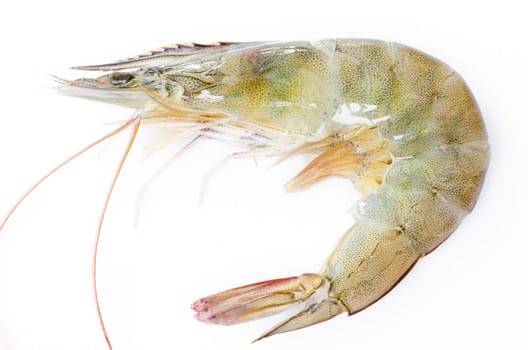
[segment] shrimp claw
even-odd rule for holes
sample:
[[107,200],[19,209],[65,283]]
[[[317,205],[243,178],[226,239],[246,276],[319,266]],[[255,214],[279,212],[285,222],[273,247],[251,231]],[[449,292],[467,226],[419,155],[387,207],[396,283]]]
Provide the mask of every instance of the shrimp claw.
[[327,292],[329,283],[321,275],[310,273],[293,277],[265,281],[228,290],[200,299],[193,303],[191,307],[196,313],[195,317],[202,322],[225,325],[230,325],[270,316],[281,312],[297,303],[304,302],[307,306],[296,315],[277,325],[259,337],[255,341],[274,335],[306,327],[329,319],[347,310],[337,300],[326,296],[321,298],[323,293]]

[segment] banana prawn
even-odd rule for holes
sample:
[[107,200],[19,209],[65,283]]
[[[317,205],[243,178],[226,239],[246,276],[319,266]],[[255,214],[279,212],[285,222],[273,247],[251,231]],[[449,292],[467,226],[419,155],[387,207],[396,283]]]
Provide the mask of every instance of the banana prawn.
[[130,139],[119,163],[104,204],[97,231],[93,260],[93,284],[97,313],[108,348],[112,348],[98,301],[96,268],[98,244],[104,217],[115,184],[141,124],[170,125],[175,138],[209,138],[236,144],[243,149],[233,157],[275,156],[282,160],[296,154],[310,154],[316,157],[285,186],[290,191],[304,189],[332,175],[349,178],[362,196],[355,209],[355,223],[343,236],[319,273],[309,273],[246,285],[199,299],[191,305],[199,321],[229,325],[276,314],[298,303],[304,303],[304,309],[260,336],[257,340],[323,322],[343,313],[351,315],[371,305],[391,290],[417,262],[448,238],[475,205],[483,183],[489,160],[486,130],[477,104],[464,80],[451,68],[433,57],[401,44],[370,40],[337,39],[312,42],[288,42],[218,43],[210,45],[189,44],[163,48],[147,54],[108,64],[74,67],[74,69],[106,72],[95,79],[57,80],[63,93],[137,108],[136,113],[125,123],[64,161],[31,187],[14,206],[0,226],[0,231],[21,202],[43,181],[71,160],[113,136],[126,130],[131,130]]

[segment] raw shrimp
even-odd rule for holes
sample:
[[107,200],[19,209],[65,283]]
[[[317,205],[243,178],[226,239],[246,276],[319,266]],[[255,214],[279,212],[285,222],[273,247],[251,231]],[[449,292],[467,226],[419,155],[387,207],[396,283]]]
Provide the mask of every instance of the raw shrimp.
[[[73,156],[51,172],[45,178],[82,152],[126,129],[131,128],[131,137],[107,196],[97,233],[98,242],[104,215],[114,185],[140,125],[146,123],[169,126],[175,139],[183,137],[210,138],[237,144],[243,149],[232,157],[278,156],[281,161],[296,154],[310,154],[316,157],[285,186],[288,191],[301,190],[331,175],[349,178],[363,196],[355,210],[355,223],[344,235],[320,272],[262,282],[233,289],[199,299],[191,305],[197,319],[206,322],[228,325],[276,314],[297,303],[304,303],[304,309],[262,335],[258,339],[316,324],[342,313],[353,314],[369,306],[391,290],[419,260],[448,238],[474,206],[482,186],[488,164],[488,142],[480,111],[469,89],[459,74],[445,64],[419,51],[400,44],[379,41],[338,39],[313,42],[284,42],[220,43],[209,45],[188,44],[162,48],[143,55],[109,64],[75,67],[80,70],[105,71],[104,75],[94,79],[58,80],[64,93],[138,108],[136,114],[123,125]],[[109,348],[111,344],[103,322],[97,297],[96,278],[97,243],[95,244],[93,272],[94,288],[99,319]]]

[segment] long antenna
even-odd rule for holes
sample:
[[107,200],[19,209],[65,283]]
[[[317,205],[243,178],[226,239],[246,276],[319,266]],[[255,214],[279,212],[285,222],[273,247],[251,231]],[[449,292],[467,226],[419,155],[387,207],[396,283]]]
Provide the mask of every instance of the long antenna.
[[128,125],[135,123],[131,133],[129,141],[120,161],[115,173],[107,194],[99,220],[94,244],[92,268],[92,284],[96,307],[99,322],[109,350],[112,350],[112,346],[105,326],[100,307],[97,286],[97,258],[100,236],[104,219],[112,193],[127,157],[136,138],[140,124],[140,116],[137,116],[130,120]]
[[104,141],[119,133],[124,130],[136,121],[138,117],[129,120],[125,123],[116,129],[105,135],[99,139],[92,143],[75,153],[59,164],[32,185],[17,201],[9,211],[3,220],[0,225],[0,233],[12,215],[19,206],[39,185],[56,172],[64,166],[87,151]]
[[120,172],[137,134],[139,127],[139,122],[141,114],[130,119],[114,130],[78,151],[60,163],[34,183],[17,201],[9,211],[3,220],[0,225],[0,233],[13,214],[23,201],[41,184],[52,175],[66,165],[81,155],[99,144],[123,131],[135,123],[129,142],[115,174],[105,201],[98,225],[93,256],[92,274],[93,282],[93,288],[98,318],[109,349],[113,349],[106,331],[101,313],[97,292],[96,277],[96,265],[98,245],[103,221],[110,198]]

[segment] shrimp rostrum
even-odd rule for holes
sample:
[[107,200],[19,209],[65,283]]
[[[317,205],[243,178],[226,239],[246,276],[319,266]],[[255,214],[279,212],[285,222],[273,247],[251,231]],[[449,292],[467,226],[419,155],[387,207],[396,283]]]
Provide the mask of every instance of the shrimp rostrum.
[[237,156],[276,156],[282,159],[299,154],[313,154],[313,160],[285,185],[288,191],[300,190],[332,175],[349,178],[363,197],[355,208],[355,223],[343,236],[319,273],[309,273],[252,284],[211,295],[197,300],[191,305],[199,321],[228,325],[272,315],[298,303],[304,303],[304,309],[265,333],[258,339],[320,323],[342,313],[353,314],[369,306],[391,290],[416,263],[445,240],[473,208],[482,186],[488,163],[488,141],[480,111],[467,85],[458,73],[437,59],[401,44],[369,40],[324,40],[316,42],[295,42],[221,43],[210,45],[191,44],[165,48],[137,57],[104,65],[76,67],[76,69],[106,71],[96,79],[60,80],[62,90],[70,94],[138,107],[138,111],[126,127],[143,123],[170,125],[176,137],[206,137],[237,144],[243,149]]

